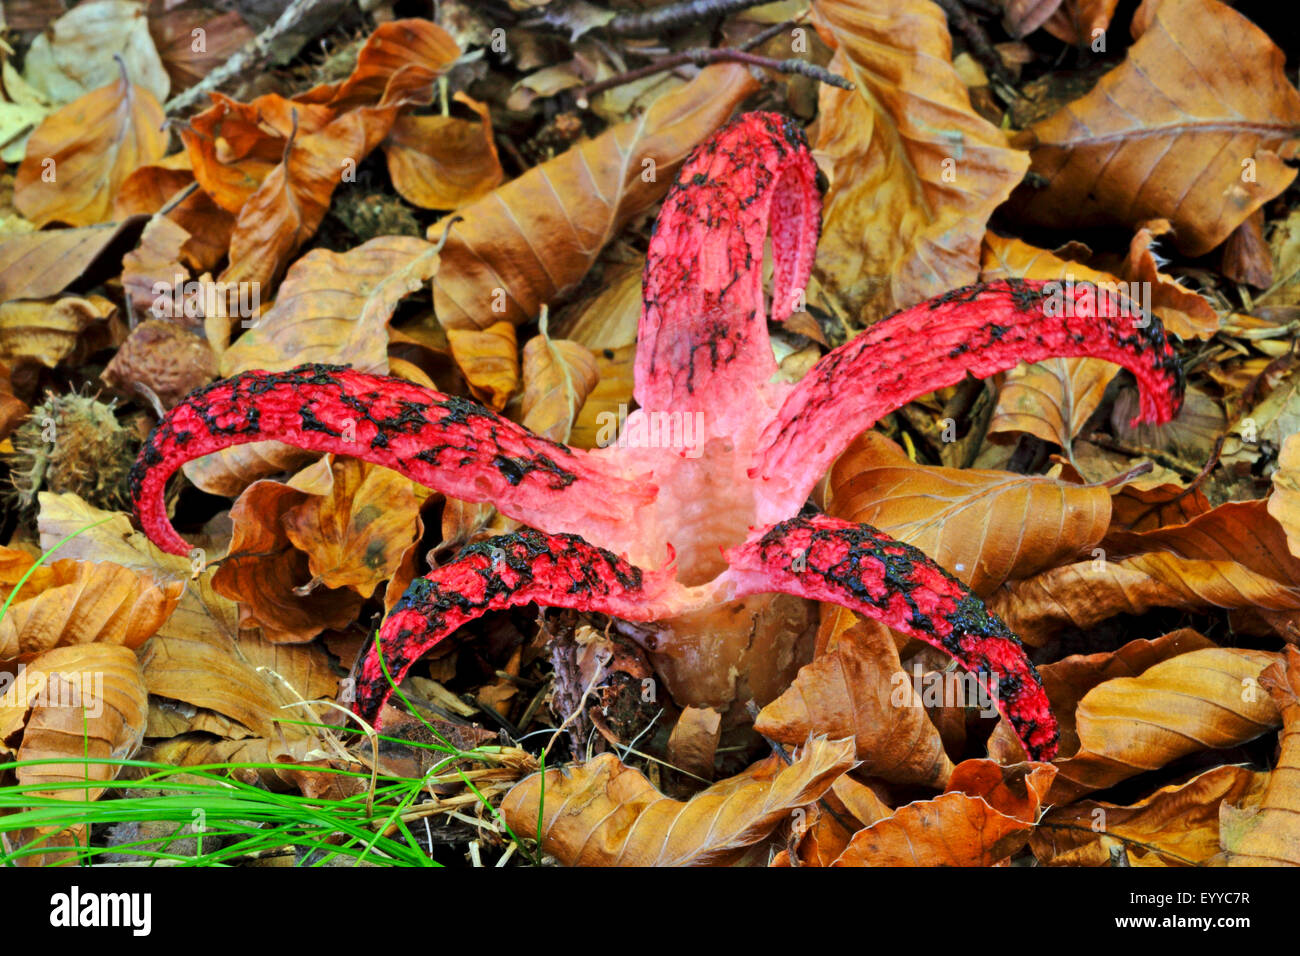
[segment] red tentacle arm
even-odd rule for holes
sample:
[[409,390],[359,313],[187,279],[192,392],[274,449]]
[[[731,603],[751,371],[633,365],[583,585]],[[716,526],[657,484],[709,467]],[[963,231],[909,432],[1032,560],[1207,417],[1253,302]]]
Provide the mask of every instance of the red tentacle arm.
[[310,450],[336,453],[376,463],[456,498],[494,503],[502,513],[543,529],[557,525],[596,537],[614,533],[655,497],[655,487],[625,479],[589,455],[537,435],[468,400],[447,395],[398,378],[368,374],[337,366],[306,365],[283,372],[250,371],[195,391],[166,415],[147,440],[129,478],[129,492],[142,528],[159,547],[176,554],[189,554],[190,546],[176,533],[165,512],[164,493],[168,478],[185,462],[234,445],[272,439]]
[[380,713],[392,689],[383,667],[399,683],[416,660],[461,626],[487,612],[529,603],[602,612],[630,620],[652,620],[665,614],[681,596],[671,567],[648,573],[574,535],[551,535],[529,529],[467,547],[454,561],[413,582],[380,628],[378,651],[372,646],[362,660],[353,711],[378,727]]
[[1040,679],[1018,640],[1001,620],[991,614],[979,598],[920,551],[873,528],[825,516],[790,519],[753,534],[746,543],[727,552],[730,569],[721,577],[737,588],[736,596],[775,591],[835,603],[877,620],[902,633],[923,640],[953,657],[983,684],[1018,735],[1031,760],[1049,760],[1056,755],[1059,732]]
[[773,522],[799,509],[818,479],[856,435],[869,428],[884,415],[929,392],[961,381],[968,372],[984,378],[1020,364],[1055,357],[1095,357],[1119,364],[1134,373],[1140,389],[1140,420],[1161,423],[1172,420],[1182,405],[1184,382],[1181,367],[1158,319],[1120,307],[1090,284],[1065,285],[1015,279],[960,288],[888,317],[826,356],[798,383],[761,436],[749,475],[759,481],[759,522]]
[[685,163],[664,202],[649,246],[643,279],[643,302],[635,369],[637,402],[647,410],[724,410],[737,400],[748,407],[755,393],[776,371],[766,328],[762,282],[764,246],[770,228],[775,266],[772,318],[779,321],[790,316],[810,274],[820,227],[819,175],[801,129],[789,118],[773,113],[746,113],[698,147]]

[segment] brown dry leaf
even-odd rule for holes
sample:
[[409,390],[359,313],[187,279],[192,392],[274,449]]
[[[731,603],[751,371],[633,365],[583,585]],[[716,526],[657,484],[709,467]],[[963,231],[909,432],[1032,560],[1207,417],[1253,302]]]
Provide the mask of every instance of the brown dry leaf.
[[74,532],[83,532],[61,544],[57,553],[63,559],[92,562],[109,561],[132,570],[154,575],[160,585],[172,581],[189,582],[175,611],[159,630],[158,636],[219,634],[232,637],[236,634],[237,612],[234,603],[215,593],[210,586],[210,569],[193,581],[194,570],[202,568],[207,558],[203,548],[196,548],[189,557],[171,555],[159,550],[140,532],[134,529],[128,516],[95,508],[73,494],[55,494],[43,492],[38,495],[40,509],[37,521],[42,549],[48,550]]
[[127,221],[77,229],[44,230],[17,236],[0,244],[0,303],[21,299],[45,299],[55,296],[88,272],[111,271],[122,253],[133,247],[146,221],[142,216]]
[[0,439],[7,438],[30,412],[30,407],[13,393],[12,370],[6,362],[0,360]]
[[522,370],[524,389],[522,400],[522,424],[534,432],[567,444],[572,427],[587,399],[600,380],[600,371],[596,358],[588,349],[573,341],[551,338],[543,332],[527,341],[523,351]]
[[1130,282],[1139,282],[1150,289],[1152,311],[1158,315],[1167,330],[1185,339],[1207,339],[1218,331],[1220,323],[1219,318],[1213,307],[1205,298],[1180,284],[1175,278],[1159,271],[1157,261],[1151,247],[1158,237],[1173,234],[1173,228],[1167,220],[1160,219],[1142,225],[1132,238],[1123,273]]
[[115,83],[90,92],[47,116],[28,141],[26,156],[16,173],[14,206],[28,219],[38,226],[57,221],[73,226],[89,226],[110,219],[114,195],[134,169],[158,161],[165,153],[168,137],[161,105],[149,91],[127,82],[124,74]]
[[293,254],[314,234],[328,210],[335,187],[355,176],[355,168],[381,142],[396,117],[396,106],[361,107],[339,116],[316,132],[291,136],[285,146],[283,160],[273,168],[238,212],[230,243],[230,263],[221,276],[221,281],[271,284],[279,279]]
[[501,184],[505,177],[497,155],[487,106],[459,92],[454,99],[469,106],[481,116],[479,123],[448,116],[401,116],[395,123],[383,145],[390,177],[398,194],[412,204],[426,209],[453,210],[476,200]]
[[[819,805],[807,808],[812,820],[801,825],[797,815],[792,827],[792,838],[798,841],[797,853],[800,866],[829,867],[843,852],[853,835],[861,829],[891,815],[893,811],[871,788],[846,774],[836,779],[828,793],[824,795]],[[777,867],[790,865],[789,849],[777,854],[770,865]],[[822,805],[835,812],[826,812]]]
[[1202,255],[1219,244],[1258,207],[1284,190],[1297,175],[1278,155],[1300,132],[1300,94],[1286,81],[1283,52],[1245,16],[1214,0],[1164,0],[1120,67],[1105,75],[1092,91],[1029,129],[1016,141],[1032,148],[1033,172],[1046,181],[1017,191],[1017,212],[1031,222],[1052,227],[1123,223],[1134,226],[1162,217],[1174,224],[1178,249],[1190,256]]
[[[1099,405],[1106,387],[1119,371],[1119,366],[1098,359],[1066,358],[1019,366],[1007,373],[988,432],[991,441],[1011,441],[1023,431],[1069,450],[1076,435]],[[1061,258],[1016,239],[1005,239],[989,232],[984,238],[980,280],[987,281],[1010,278],[1087,281],[1117,288],[1119,278]]]
[[83,332],[92,326],[109,318],[116,312],[116,306],[103,296],[94,295],[87,298],[66,297],[53,301],[13,301],[0,304],[0,358],[18,364],[29,362],[53,368],[73,353]]
[[144,5],[130,0],[93,0],[78,5],[45,27],[33,41],[24,63],[24,79],[51,102],[66,103],[114,82],[120,75],[118,56],[132,82],[147,90],[158,101],[165,100],[169,92],[170,82],[150,34]]
[[871,524],[922,550],[982,595],[989,595],[1009,579],[1028,577],[1092,548],[1104,535],[1110,520],[1110,493],[1105,487],[1080,485],[1043,477],[985,470],[932,467],[914,464],[898,446],[878,433],[866,432],[855,441],[831,469],[827,503],[827,512],[850,521]]
[[171,81],[171,95],[176,95],[191,87],[254,38],[255,34],[236,11],[221,12],[201,6],[186,6],[157,12],[149,21],[149,29],[164,67]]
[[366,372],[387,373],[388,322],[401,299],[419,289],[439,269],[439,257],[433,245],[415,237],[380,236],[342,254],[316,248],[295,261],[279,287],[274,305],[221,357],[221,373],[226,377],[250,369],[285,370],[305,362],[347,364]]
[[[52,649],[33,660],[0,700],[0,754],[26,763],[15,772],[19,785],[52,789],[32,793],[60,799],[81,800],[96,799],[104,792],[101,783],[114,779],[123,767],[101,761],[130,759],[140,747],[147,722],[148,698],[135,652],[121,646],[88,644]],[[71,829],[31,828],[4,833],[4,844],[9,851],[33,843],[50,851],[21,858],[22,865],[47,865],[68,859],[54,848],[85,841],[85,826],[78,824]],[[73,788],[57,788],[68,783],[79,784]]]
[[635,351],[635,343],[617,348],[603,348],[594,353],[599,379],[587,398],[570,432],[569,443],[576,447],[587,448],[606,447],[614,442],[633,402]]
[[1117,838],[1126,849],[1130,866],[1175,866],[1202,865],[1210,861],[1220,850],[1220,812],[1225,805],[1257,804],[1269,776],[1238,766],[1220,766],[1201,774],[1186,783],[1168,785],[1129,807],[1089,800],[1050,809],[1038,823],[1029,844],[1039,862],[1047,865],[1110,866],[1111,862],[1107,838]]
[[236,446],[186,463],[181,469],[185,477],[198,488],[210,494],[231,498],[236,497],[257,480],[274,474],[296,471],[316,458],[318,454],[276,441],[264,441]]
[[945,793],[933,799],[906,804],[891,815],[856,833],[833,866],[991,866],[1019,851],[1026,844],[1055,772],[1050,765],[1027,763],[1005,768],[989,760],[969,760],[955,767]]
[[[137,648],[161,627],[176,607],[184,590],[184,582],[171,581],[159,586],[151,577],[106,561],[94,562],[55,560],[27,581],[0,623],[0,659],[27,657],[60,646],[94,643]],[[7,592],[18,582],[0,574],[0,590]]]
[[519,782],[504,798],[501,809],[509,826],[518,834],[537,834],[540,826],[543,850],[566,865],[672,866],[725,864],[765,837],[794,810],[819,800],[835,779],[854,766],[852,740],[832,741],[822,737],[811,739],[788,767],[774,756],[752,766],[742,774],[716,783],[684,802],[665,798],[640,772],[621,763],[613,754],[603,754],[583,765],[532,775]]
[[177,193],[195,181],[194,173],[188,168],[174,169],[161,165],[145,165],[137,168],[122,182],[113,197],[112,215],[115,220],[131,215],[140,214],[154,215]]
[[141,653],[145,680],[151,694],[204,708],[236,722],[245,731],[227,729],[227,737],[253,736],[295,740],[314,737],[312,729],[292,722],[314,719],[310,709],[283,708],[287,704],[336,696],[339,680],[333,673],[327,654],[318,645],[279,645],[247,635],[235,640],[208,635],[174,635],[152,640]]
[[122,286],[135,314],[160,318],[186,318],[183,300],[178,309],[173,292],[178,289],[183,291],[185,282],[190,278],[189,271],[181,262],[182,250],[191,237],[187,231],[170,218],[154,216],[150,219],[141,237],[140,245],[123,258]]
[[1300,560],[1289,553],[1282,528],[1267,514],[1265,501],[1228,502],[1185,523],[1140,533],[1116,532],[1108,536],[1102,552],[1092,560],[1055,568],[1027,580],[1014,582],[990,599],[990,609],[999,614],[1024,641],[1039,645],[1058,628],[1070,625],[1086,629],[1118,613],[1139,614],[1152,607],[1218,608],[1272,612],[1268,625],[1293,640],[1300,603]]
[[710,708],[689,706],[684,708],[673,728],[667,744],[668,761],[672,765],[707,780],[713,778],[715,755],[719,740],[722,714]]
[[1146,531],[1170,525],[1183,524],[1210,510],[1211,504],[1199,487],[1189,492],[1184,486],[1160,479],[1140,478],[1113,489],[1111,531]]
[[307,555],[293,547],[283,525],[288,512],[303,501],[303,492],[275,481],[257,481],[244,490],[230,510],[233,531],[229,554],[212,578],[212,589],[238,603],[240,628],[261,627],[263,636],[272,643],[299,643],[308,641],[327,629],[339,629],[348,626],[358,614],[363,598],[349,590],[328,587],[313,579]]
[[[1195,630],[1184,628],[1150,640],[1141,639],[1130,642],[1113,651],[1087,655],[1072,655],[1038,668],[1045,692],[1057,717],[1060,731],[1060,753],[1068,755],[1078,750],[1079,742],[1075,720],[1077,704],[1092,689],[1105,681],[1119,677],[1136,677],[1155,664],[1187,652],[1216,646]],[[1009,765],[1023,760],[1023,747],[1007,721],[1002,719],[987,742],[989,756]]]
[[616,350],[636,343],[642,303],[642,263],[624,263],[605,268],[597,288],[588,296],[573,303],[551,322],[552,332],[557,336],[575,341],[596,353],[606,349]]
[[[695,80],[657,99],[644,114],[583,142],[505,184],[456,213],[465,219],[452,230],[442,256],[446,265],[434,283],[436,315],[446,328],[480,328],[503,318],[517,324],[536,318],[542,304],[558,299],[584,276],[605,244],[633,217],[661,198],[692,148],[719,127],[756,85],[746,67],[729,63],[705,68]],[[433,224],[429,238],[441,237],[446,223]],[[493,309],[499,301],[504,312]]]
[[1056,758],[1058,773],[1048,802],[1065,804],[1088,792],[1107,788],[1138,773],[1159,769],[1175,759],[1201,750],[1228,748],[1255,738],[1281,723],[1278,708],[1258,684],[1261,672],[1280,657],[1276,654],[1236,648],[1204,648],[1183,653],[1149,667],[1139,676],[1110,679],[1096,686],[1081,699],[1074,715],[1079,744],[1078,751]]
[[1300,434],[1294,434],[1286,439],[1278,453],[1277,468],[1272,476],[1273,494],[1268,498],[1267,511],[1284,530],[1290,553],[1300,559]]
[[520,376],[514,323],[501,320],[482,330],[475,328],[447,328],[447,334],[453,356],[476,398],[493,409],[501,410],[519,385]]
[[379,102],[383,98],[399,97],[403,99],[430,101],[432,81],[456,62],[462,52],[449,33],[428,19],[412,18],[383,22],[369,35],[360,51],[352,74],[341,83],[323,84],[295,97],[295,102],[322,103],[341,111]]
[[[392,577],[405,550],[413,543],[420,503],[430,493],[396,472],[353,459],[337,459],[327,456],[307,470],[321,470],[330,478],[324,495],[313,491],[305,501],[285,511],[282,521],[287,536],[294,546],[308,555],[308,568],[313,578],[330,588],[350,587],[363,597],[370,597],[379,584]],[[299,475],[289,481],[290,486],[307,490],[298,484]]]
[[814,732],[852,739],[865,773],[892,782],[942,787],[954,767],[945,753],[940,735],[930,721],[909,675],[902,669],[896,647],[885,632],[850,629],[841,634],[836,648],[801,668],[791,687],[759,713],[754,729],[765,736],[784,743],[798,743]]
[[211,93],[213,105],[191,118],[180,131],[192,171],[202,189],[219,207],[236,215],[257,191],[266,178],[283,160],[290,137],[316,133],[334,117],[334,111],[326,106],[295,102],[273,93],[260,96],[248,103],[242,103],[220,93]]
[[1290,645],[1280,660],[1271,665],[1260,679],[1281,714],[1283,725],[1277,759],[1257,810],[1223,805],[1221,844],[1225,852],[1225,863],[1230,866],[1300,866],[1300,788],[1296,784],[1300,769],[1300,650]]
[[901,5],[885,0],[816,0],[812,7],[818,32],[836,52],[829,68],[857,84],[854,92],[823,86],[820,93],[817,149],[831,159],[833,169],[826,197],[816,276],[847,314],[866,322],[976,279],[980,266],[980,241],[989,215],[1009,194],[1029,166],[1027,154],[1008,148],[1004,134],[973,111],[967,91],[951,64],[951,39],[943,11],[935,4]]

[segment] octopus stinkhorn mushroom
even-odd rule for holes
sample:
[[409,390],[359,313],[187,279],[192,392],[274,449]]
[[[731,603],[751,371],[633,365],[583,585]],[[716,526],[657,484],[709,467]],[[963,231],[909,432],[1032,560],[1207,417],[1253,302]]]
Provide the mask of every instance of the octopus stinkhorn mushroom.
[[[888,412],[941,387],[1051,357],[1095,356],[1127,367],[1140,385],[1142,421],[1167,422],[1181,407],[1183,374],[1159,321],[1101,316],[1094,288],[1074,286],[1075,308],[1049,309],[1041,282],[1003,281],[960,288],[890,316],[825,356],[797,385],[779,381],[765,321],[788,318],[811,272],[820,229],[820,178],[800,128],[777,113],[749,113],[722,129],[692,152],[663,203],[648,249],[635,371],[636,409],[626,426],[653,435],[656,416],[697,415],[691,448],[638,441],[587,451],[547,440],[475,403],[396,378],[316,364],[281,372],[251,371],[196,390],[168,414],[149,437],[131,477],[130,491],[140,525],[159,547],[179,555],[191,550],[168,521],[163,497],[167,480],[184,462],[233,445],[269,439],[372,461],[457,498],[489,503],[529,528],[466,548],[451,562],[414,581],[388,616],[360,668],[354,710],[374,722],[392,691],[383,664],[396,681],[436,643],[485,612],[527,603],[602,612],[631,621],[655,621],[760,594],[783,593],[842,605],[948,653],[989,687],[1031,759],[1051,759],[1058,745],[1057,725],[1035,669],[1015,636],[964,585],[918,550],[875,529],[806,510],[813,486],[850,441]],[[775,268],[770,310],[764,299],[762,267],[769,232]]]

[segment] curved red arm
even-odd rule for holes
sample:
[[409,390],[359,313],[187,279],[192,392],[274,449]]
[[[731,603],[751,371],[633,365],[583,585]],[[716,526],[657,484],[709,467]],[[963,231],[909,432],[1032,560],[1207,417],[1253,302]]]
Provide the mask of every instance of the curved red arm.
[[[888,317],[822,358],[793,390],[761,436],[749,475],[760,482],[758,519],[762,524],[779,520],[801,508],[812,488],[850,442],[884,415],[929,392],[961,381],[968,372],[983,378],[1020,364],[1055,357],[1095,357],[1116,363],[1132,371],[1140,388],[1140,420],[1161,423],[1173,419],[1182,405],[1184,382],[1181,367],[1158,319],[1115,315],[1115,308],[1098,308],[1096,287],[1082,283],[1065,287],[1058,299],[1038,281],[1007,280],[957,289]],[[1074,298],[1065,302],[1066,289]]]
[[821,515],[791,519],[754,533],[744,544],[727,552],[730,568],[722,577],[737,586],[737,596],[775,591],[835,603],[877,620],[902,633],[923,640],[954,658],[984,685],[1014,729],[1032,760],[1051,760],[1058,750],[1059,730],[1037,672],[1019,642],[1002,621],[990,613],[978,597],[919,550],[872,528]]
[[377,727],[379,715],[392,690],[383,668],[385,663],[393,681],[399,683],[416,660],[459,627],[489,611],[528,603],[602,612],[630,620],[652,620],[668,612],[676,588],[671,567],[648,573],[572,534],[553,535],[527,529],[467,547],[456,560],[413,582],[379,629],[379,650],[372,645],[362,660],[353,711]]
[[175,554],[189,554],[190,546],[176,533],[165,512],[164,493],[168,478],[185,462],[234,445],[271,439],[309,450],[337,453],[383,465],[429,487],[461,499],[493,502],[502,513],[543,529],[556,525],[595,536],[617,529],[655,497],[655,487],[621,478],[589,455],[537,435],[475,403],[393,377],[373,375],[338,366],[304,365],[285,372],[250,371],[194,391],[169,412],[149,436],[129,477],[129,492],[143,531],[161,548]]
[[783,320],[791,314],[810,274],[820,229],[819,175],[801,129],[790,118],[774,113],[745,113],[694,150],[665,199],[649,245],[643,279],[643,303],[635,368],[635,397],[642,408],[654,411],[726,411],[737,401],[749,407],[760,388],[777,371],[767,333],[762,282],[765,241],[770,229],[775,267],[772,320]]

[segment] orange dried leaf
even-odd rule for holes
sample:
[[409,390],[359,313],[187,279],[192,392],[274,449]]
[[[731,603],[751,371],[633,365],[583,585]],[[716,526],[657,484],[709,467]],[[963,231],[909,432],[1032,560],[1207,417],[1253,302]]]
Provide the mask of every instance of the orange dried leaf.
[[820,737],[809,741],[789,767],[773,757],[754,765],[740,775],[721,781],[682,802],[665,797],[638,771],[624,765],[612,754],[602,754],[586,764],[545,772],[544,793],[541,773],[525,778],[508,793],[501,806],[507,823],[518,834],[537,834],[540,823],[543,850],[567,865],[676,866],[725,864],[749,846],[760,841],[795,810],[818,800],[838,777],[854,765],[852,741],[829,741]]
[[88,226],[109,220],[115,195],[136,168],[157,162],[165,153],[168,137],[161,105],[149,91],[127,82],[124,75],[117,82],[92,91],[47,116],[28,141],[26,156],[15,175],[14,206],[28,219],[39,226],[58,221],[73,226]]

